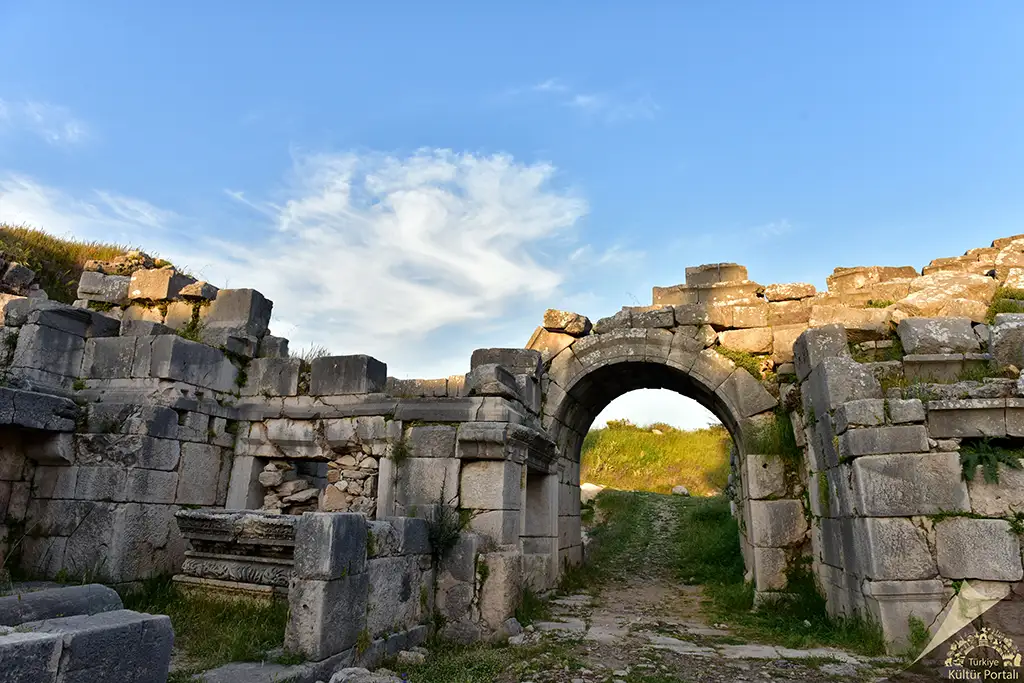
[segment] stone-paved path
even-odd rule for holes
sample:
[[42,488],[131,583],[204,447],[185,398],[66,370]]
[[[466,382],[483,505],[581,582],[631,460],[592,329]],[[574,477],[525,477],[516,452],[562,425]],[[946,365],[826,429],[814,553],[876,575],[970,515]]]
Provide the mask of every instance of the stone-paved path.
[[538,623],[513,641],[526,645],[550,642],[562,643],[583,668],[565,667],[565,657],[548,667],[538,660],[539,670],[519,679],[523,683],[667,683],[671,681],[710,683],[737,683],[772,680],[783,681],[878,681],[899,668],[892,659],[862,657],[832,649],[793,650],[776,646],[747,643],[735,636],[725,624],[707,624],[701,610],[701,587],[683,585],[663,575],[657,556],[670,551],[665,546],[672,536],[670,532],[675,507],[656,498],[653,523],[655,534],[644,534],[643,556],[632,557],[633,567],[622,580],[603,585],[590,593],[573,595],[553,600],[551,620]]

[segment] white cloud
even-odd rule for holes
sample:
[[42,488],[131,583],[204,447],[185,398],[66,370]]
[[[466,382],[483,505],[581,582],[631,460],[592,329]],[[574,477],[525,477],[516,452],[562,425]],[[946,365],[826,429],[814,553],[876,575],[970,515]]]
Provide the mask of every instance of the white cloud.
[[791,223],[785,219],[774,221],[754,227],[751,232],[758,237],[764,239],[768,239],[781,236],[792,233],[794,229]]
[[33,224],[55,233],[142,244],[179,264],[201,265],[198,274],[219,286],[253,287],[275,301],[274,332],[292,337],[295,346],[319,342],[337,353],[369,353],[387,361],[416,357],[416,346],[429,332],[502,319],[503,311],[525,299],[540,300],[553,295],[564,281],[564,261],[537,256],[544,243],[569,231],[587,211],[587,202],[571,193],[550,187],[556,170],[549,164],[522,164],[505,155],[480,156],[427,149],[406,157],[316,154],[296,158],[288,184],[277,201],[251,200],[236,191],[228,195],[256,210],[256,228],[243,239],[218,238],[183,218],[139,200],[101,191],[84,201],[17,175],[0,176],[0,219]]
[[0,129],[21,130],[27,131],[41,138],[50,144],[61,146],[78,144],[85,141],[89,136],[88,128],[84,123],[73,116],[69,110],[63,107],[43,102],[31,100],[11,101],[0,100]]
[[610,124],[634,120],[649,120],[656,116],[660,108],[651,96],[647,94],[637,96],[619,92],[588,92],[574,88],[558,79],[551,78],[530,86],[510,88],[503,93],[505,98],[517,98],[526,95],[540,95],[552,98],[560,105],[576,110]]

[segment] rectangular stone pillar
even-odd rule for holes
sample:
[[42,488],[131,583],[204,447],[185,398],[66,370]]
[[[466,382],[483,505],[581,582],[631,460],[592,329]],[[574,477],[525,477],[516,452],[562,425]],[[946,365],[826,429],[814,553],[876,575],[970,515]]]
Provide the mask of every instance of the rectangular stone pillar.
[[499,545],[518,544],[521,532],[520,522],[523,488],[525,484],[525,465],[507,460],[496,461],[482,460],[463,463],[461,471],[460,504],[463,509],[471,510],[470,528],[491,538]]

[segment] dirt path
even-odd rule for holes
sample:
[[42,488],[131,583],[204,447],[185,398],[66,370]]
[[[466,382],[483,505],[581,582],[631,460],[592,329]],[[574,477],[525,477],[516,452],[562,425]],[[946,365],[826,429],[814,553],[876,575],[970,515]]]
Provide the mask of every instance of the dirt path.
[[525,645],[549,643],[567,649],[569,654],[518,679],[524,683],[616,683],[723,682],[736,683],[771,680],[790,681],[866,681],[884,678],[884,660],[866,658],[831,649],[793,650],[774,646],[748,643],[735,636],[726,624],[707,624],[701,606],[701,587],[684,585],[665,573],[666,562],[658,561],[671,553],[672,529],[678,508],[666,497],[658,497],[638,515],[635,524],[643,530],[629,538],[621,557],[613,558],[619,577],[591,591],[553,600],[551,620],[536,623],[531,630],[516,639]]

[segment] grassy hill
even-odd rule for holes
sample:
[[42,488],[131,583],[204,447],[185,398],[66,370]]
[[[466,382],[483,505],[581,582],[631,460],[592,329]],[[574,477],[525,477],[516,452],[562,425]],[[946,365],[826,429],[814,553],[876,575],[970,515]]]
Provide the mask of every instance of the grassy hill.
[[584,441],[581,458],[581,481],[623,490],[635,490],[669,493],[673,486],[682,484],[694,495],[712,495],[722,491],[728,480],[730,436],[722,425],[691,431],[679,430],[661,422],[643,427],[624,420],[609,422],[606,428],[590,430]]

